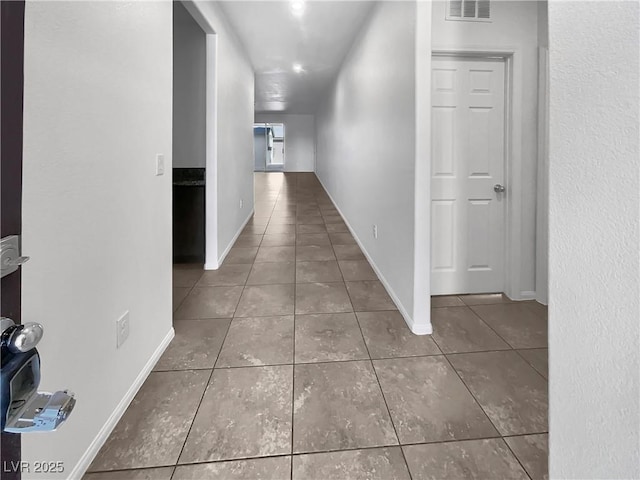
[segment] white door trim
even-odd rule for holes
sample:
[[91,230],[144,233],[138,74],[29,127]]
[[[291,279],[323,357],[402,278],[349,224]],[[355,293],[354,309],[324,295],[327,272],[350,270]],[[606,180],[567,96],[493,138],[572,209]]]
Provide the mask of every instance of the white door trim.
[[505,266],[504,293],[513,300],[526,300],[535,298],[535,292],[521,290],[522,266],[522,225],[521,214],[523,201],[522,196],[522,179],[521,175],[522,167],[522,97],[523,73],[521,49],[517,47],[511,48],[463,47],[455,47],[437,46],[432,48],[432,57],[501,58],[505,63],[505,133],[504,137],[505,145],[505,175],[507,191],[506,199],[505,240]]
[[202,13],[199,8],[193,0],[181,0],[183,5],[205,33],[206,39],[206,105],[205,122],[206,126],[205,195],[205,269],[210,270],[219,268],[226,253],[220,256],[218,252],[218,214],[217,201],[218,187],[217,183],[218,177],[218,168],[217,139],[218,133],[217,102],[218,91],[217,66],[217,35],[213,27]]

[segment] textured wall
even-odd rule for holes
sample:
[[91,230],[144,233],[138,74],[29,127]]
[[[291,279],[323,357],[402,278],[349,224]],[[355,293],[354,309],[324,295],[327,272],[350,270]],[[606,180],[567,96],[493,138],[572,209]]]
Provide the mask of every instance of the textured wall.
[[552,478],[640,478],[640,391],[639,172],[639,10],[637,2],[571,2],[553,0],[549,3],[550,67],[550,293],[549,302],[550,382],[550,469]]

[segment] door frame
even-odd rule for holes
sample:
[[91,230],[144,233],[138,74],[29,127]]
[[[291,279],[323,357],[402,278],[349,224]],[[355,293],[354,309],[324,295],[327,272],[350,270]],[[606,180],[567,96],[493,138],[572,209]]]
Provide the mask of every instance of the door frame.
[[[24,89],[25,21],[26,5],[23,0],[1,2],[1,64],[2,68],[1,95],[2,108],[0,125],[1,123],[2,140],[0,148],[0,176],[2,180],[0,189],[2,209],[0,227],[0,236],[22,235],[22,200]],[[21,462],[21,434],[1,432],[0,438],[0,450],[2,478],[8,480],[20,480],[23,466]],[[0,313],[16,322],[21,324],[21,268],[1,279]]]
[[437,46],[432,48],[432,57],[444,57],[480,59],[501,59],[505,65],[505,74],[504,163],[505,167],[504,176],[509,194],[505,197],[505,247],[503,292],[513,300],[530,300],[535,298],[535,292],[521,290],[522,267],[522,224],[520,212],[522,207],[522,147],[516,147],[522,144],[522,87],[523,75],[520,48],[456,47]]
[[218,50],[218,40],[216,31],[197,6],[195,0],[180,0],[187,11],[205,33],[206,50],[206,81],[205,100],[206,104],[205,123],[206,132],[205,163],[205,270],[215,270],[219,268],[225,255],[219,255],[218,234],[218,187],[217,183],[218,177],[218,93],[218,78],[217,74]]

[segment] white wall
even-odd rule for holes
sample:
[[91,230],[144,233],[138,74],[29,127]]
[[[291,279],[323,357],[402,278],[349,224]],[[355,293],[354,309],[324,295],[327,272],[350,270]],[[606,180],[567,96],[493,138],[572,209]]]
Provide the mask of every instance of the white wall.
[[[26,2],[25,47],[25,70],[23,215],[24,253],[32,258],[23,269],[23,322],[35,321],[43,323],[46,335],[38,347],[42,358],[42,390],[70,389],[77,394],[77,406],[66,423],[56,433],[23,435],[23,461],[64,461],[65,473],[46,477],[66,479],[134,384],[137,377],[151,367],[149,361],[171,334],[171,239],[172,5],[166,2]],[[127,342],[117,351],[115,321],[128,309],[132,328]],[[155,154],[164,153],[168,174],[155,177]],[[22,478],[41,478],[33,473]]]
[[255,121],[259,123],[281,123],[285,125],[285,162],[284,171],[289,172],[310,172],[314,171],[315,163],[315,119],[314,115],[292,114],[262,113],[255,114]]
[[173,59],[173,167],[180,167],[204,168],[206,164],[206,133],[205,129],[206,109],[206,38],[204,32],[180,2],[173,2],[173,8],[174,14]]
[[[215,152],[207,152],[207,189],[206,268],[213,269],[218,267],[252,212],[253,204],[253,174],[254,160],[253,137],[254,101],[254,73],[244,48],[230,26],[218,2],[195,0],[184,4],[207,34],[207,81],[215,85],[215,118],[207,118],[207,128],[216,131],[210,145]],[[244,207],[240,209],[240,200],[243,200]]]
[[550,374],[550,478],[574,479],[617,478],[640,479],[640,339],[639,204],[640,200],[639,95],[639,6],[637,2],[569,2],[553,0],[549,3],[550,65],[550,302],[549,306]]
[[534,298],[536,286],[536,198],[537,166],[538,40],[538,1],[492,1],[491,12],[492,22],[445,21],[446,1],[433,1],[432,40],[434,50],[454,48],[461,49],[490,49],[516,50],[514,57],[514,71],[522,75],[513,79],[520,94],[518,100],[521,106],[522,115],[512,130],[514,172],[516,176],[508,187],[513,196],[521,199],[522,205],[513,212],[512,221],[519,232],[514,242],[520,252],[512,257],[512,261],[518,263],[516,270],[520,270],[520,275],[511,281],[513,288],[507,292],[513,299]]
[[[417,333],[430,333],[427,292],[415,301],[427,306],[421,310],[421,319],[414,316],[414,234],[416,155],[416,4],[408,2],[380,2],[358,36],[316,118],[317,134],[317,175],[343,215],[407,321]],[[379,236],[375,241],[372,234],[372,225],[377,223]],[[428,50],[424,62],[429,62]],[[428,264],[423,267],[428,273]]]

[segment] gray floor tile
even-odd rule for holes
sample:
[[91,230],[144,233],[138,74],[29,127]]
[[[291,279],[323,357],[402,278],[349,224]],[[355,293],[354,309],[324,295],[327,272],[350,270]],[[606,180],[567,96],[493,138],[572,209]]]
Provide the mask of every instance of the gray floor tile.
[[297,233],[296,244],[300,246],[316,245],[320,246],[327,245],[331,245],[328,233],[313,233],[307,234]]
[[237,247],[233,246],[229,251],[223,262],[224,265],[231,264],[251,264],[254,260],[258,251],[258,247]]
[[431,296],[431,307],[433,308],[444,307],[465,306],[465,304],[459,297],[455,296]]
[[544,378],[548,378],[548,348],[542,349],[531,349],[517,350],[533,368],[541,374]]
[[268,216],[256,216],[254,215],[249,221],[246,225],[267,225],[269,221],[270,217]]
[[441,354],[440,350],[429,335],[416,335],[411,332],[401,314],[396,311],[383,311],[381,312],[360,312],[356,314],[362,330],[371,358],[382,358],[429,355],[436,355]]
[[373,479],[388,480],[411,480],[400,447],[386,447],[347,451],[298,455],[293,457],[293,480],[309,480],[313,479],[334,480],[369,480]]
[[365,258],[360,248],[357,244],[352,245],[333,245],[333,249],[335,253],[335,257],[339,260],[364,260]]
[[250,223],[245,226],[241,233],[241,235],[260,235],[264,234],[267,227],[266,224],[261,224],[263,223],[258,224]]
[[175,313],[176,319],[224,318],[232,318],[244,287],[237,286],[232,287],[194,287]]
[[336,223],[343,223],[343,221],[342,217],[338,214],[339,215],[333,215],[329,214],[323,216],[325,224]]
[[91,465],[89,471],[113,470],[174,465],[177,460],[210,375],[210,370],[196,371],[156,372],[151,373]]
[[293,364],[293,336],[294,316],[276,316],[274,317],[235,318],[232,323],[219,356],[216,368],[229,367],[286,364]]
[[170,480],[174,471],[174,467],[163,467],[161,468],[153,468],[130,470],[124,470],[107,472],[89,473],[82,477],[83,480]]
[[502,435],[514,435],[530,433],[542,433],[548,430],[548,391],[547,382],[527,363],[514,351],[487,352],[449,355],[449,360]]
[[507,350],[512,348],[505,342],[467,306],[461,307],[451,307],[433,308],[432,314],[433,338],[437,343],[444,353],[453,353],[494,350]]
[[181,320],[174,322],[175,336],[154,368],[157,371],[167,370],[212,369],[214,365],[231,321],[230,319],[206,319],[204,320]]
[[356,244],[354,237],[349,233],[330,233],[329,235],[332,245],[351,245]]
[[322,216],[318,215],[304,215],[302,216],[298,216],[297,219],[297,223],[300,224],[324,224],[324,221]]
[[249,457],[287,454],[291,453],[292,366],[266,366],[215,370],[197,414],[180,458],[180,463],[187,463],[244,458]]
[[413,480],[450,480],[473,479],[481,480],[498,479],[528,480],[527,475],[502,439],[484,439],[422,445],[403,446],[404,452]]
[[343,278],[337,262],[334,260],[329,261],[307,262],[296,261],[296,283],[302,283],[329,282],[342,282]]
[[295,314],[324,313],[330,313],[351,312],[353,309],[343,282],[338,282],[334,283],[299,283],[296,287]]
[[366,311],[395,310],[396,306],[389,296],[381,282],[377,280],[363,281],[345,282],[350,297],[355,311]]
[[295,245],[295,233],[286,233],[284,234],[278,234],[264,235],[263,240],[260,246],[291,246]]
[[233,245],[239,247],[252,247],[259,246],[261,242],[263,237],[262,235],[248,234],[241,234]]
[[332,233],[349,233],[349,230],[347,226],[344,222],[340,222],[338,223],[328,223],[325,225],[327,232]]
[[251,268],[251,264],[224,264],[217,270],[208,270],[204,272],[197,285],[198,286],[240,286],[245,284]]
[[375,280],[379,278],[366,260],[341,260],[338,262],[345,281],[352,281]]
[[299,246],[296,250],[296,261],[300,262],[309,261],[325,261],[336,260],[333,250],[331,246]]
[[200,268],[173,268],[173,287],[193,287],[203,274],[203,270]]
[[348,449],[376,446],[397,445],[397,440],[375,374],[368,361],[295,365],[294,419],[293,446],[294,453]]
[[510,304],[486,305],[471,307],[475,312],[508,343],[514,348],[545,348],[548,346],[547,331],[547,322],[535,313],[525,305],[514,303]]
[[268,226],[265,231],[265,235],[282,234],[295,234],[295,225],[278,225],[274,224]]
[[374,360],[374,365],[400,439],[401,443],[433,442],[449,440],[457,440],[497,436],[496,430],[457,375],[443,356],[431,356],[400,359]]
[[325,225],[321,224],[298,224],[297,229],[297,234],[302,234],[327,233]]
[[296,224],[296,220],[295,216],[282,216],[278,217],[272,217],[269,223],[269,225],[294,225]]
[[536,301],[529,302],[520,302],[539,316],[545,320],[547,320],[548,316],[548,307]]
[[294,313],[294,284],[279,284],[277,285],[270,285],[248,286],[244,288],[235,316],[240,317],[275,316],[278,315],[290,315]]
[[254,263],[246,285],[256,285],[275,284],[294,283],[295,279],[295,262],[275,262],[271,263]]
[[200,464],[184,466],[178,466],[172,480],[202,480],[209,479],[232,480],[282,480],[289,479],[291,474],[291,459],[288,455],[287,456],[271,457],[243,460],[239,460]]
[[541,434],[537,435],[530,435],[504,438],[515,455],[528,473],[532,480],[546,480],[549,478],[548,469],[548,434]]
[[191,287],[173,287],[173,293],[172,300],[173,312],[175,312],[178,308],[191,289]]
[[261,246],[255,259],[255,263],[270,262],[287,262],[294,261],[295,257],[295,246]]
[[297,315],[295,325],[295,363],[306,363],[330,361],[359,360],[369,358],[363,338],[354,313]]

